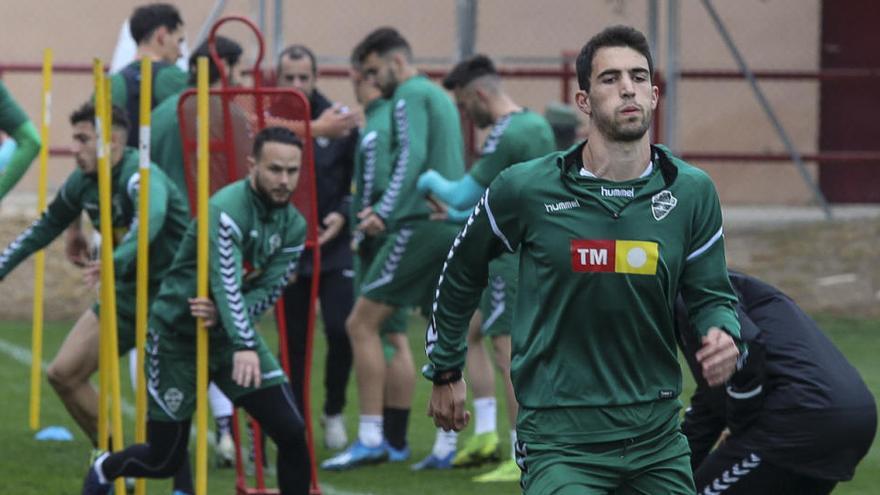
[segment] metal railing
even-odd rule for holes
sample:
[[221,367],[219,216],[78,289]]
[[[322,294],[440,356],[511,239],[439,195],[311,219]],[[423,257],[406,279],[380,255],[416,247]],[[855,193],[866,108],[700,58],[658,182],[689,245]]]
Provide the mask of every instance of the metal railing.
[[[499,74],[506,79],[547,79],[559,81],[559,100],[565,103],[571,103],[575,74],[574,61],[577,53],[566,51],[561,55],[559,66],[555,67],[498,67]],[[789,71],[761,70],[752,72],[757,79],[772,81],[832,81],[843,82],[880,81],[880,68],[872,69],[833,69],[814,71]],[[686,159],[701,161],[791,163],[790,155],[783,153],[764,153],[695,151],[681,150],[681,156]],[[809,162],[822,162],[823,166],[843,163],[880,162],[880,151],[863,150],[831,151],[801,154],[803,160]],[[745,79],[743,72],[732,70],[682,70],[678,76],[684,80],[729,81]],[[0,79],[7,73],[25,73],[40,75],[41,67],[40,63],[0,63]],[[57,63],[52,66],[55,73],[78,74],[91,77],[92,69],[91,64]],[[329,78],[349,78],[349,68],[341,66],[325,66],[319,68],[319,76]],[[657,140],[662,139],[661,119],[662,105],[654,117],[654,134]],[[433,68],[422,71],[429,77],[439,79],[447,75],[447,70]],[[70,152],[66,147],[54,146],[49,149],[52,156],[69,156]],[[663,74],[657,73],[656,80],[662,95],[665,86]],[[264,80],[272,81],[271,71],[267,71]]]

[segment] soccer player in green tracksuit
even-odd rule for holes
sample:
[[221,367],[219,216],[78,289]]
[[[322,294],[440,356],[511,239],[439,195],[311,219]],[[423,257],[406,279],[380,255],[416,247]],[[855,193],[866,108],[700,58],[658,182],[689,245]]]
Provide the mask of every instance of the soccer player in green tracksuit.
[[[150,150],[154,162],[159,166],[182,193],[194,202],[196,198],[189,198],[190,190],[186,181],[186,174],[178,108],[183,89],[175,95],[168,97],[152,110],[151,117]],[[215,445],[216,463],[218,467],[232,467],[235,459],[234,445],[231,426],[233,406],[230,400],[221,393],[215,384],[211,383],[209,390],[209,401],[215,422]],[[222,62],[230,84],[234,85],[237,81],[238,65],[242,51],[238,43],[228,38],[219,35],[214,38],[214,44],[217,54]],[[209,71],[209,84],[214,87],[220,84],[220,75],[210,54],[207,39],[189,57],[189,84],[194,87],[196,80],[197,59],[201,56],[208,57]],[[188,216],[190,212],[190,201],[185,201]],[[195,104],[190,108],[195,113]],[[195,102],[194,96],[190,101]]]
[[600,32],[586,44],[578,58],[577,107],[590,118],[590,139],[572,148],[506,169],[492,182],[455,241],[439,283],[431,321],[426,332],[426,350],[432,365],[426,372],[434,382],[429,412],[439,427],[459,430],[468,424],[461,370],[465,355],[464,332],[487,279],[489,261],[506,252],[520,251],[517,305],[512,337],[512,378],[519,404],[517,457],[525,494],[694,494],[688,445],[679,428],[681,373],[676,354],[672,305],[680,290],[703,345],[697,356],[708,384],[719,386],[733,373],[738,356],[739,324],[734,310],[735,298],[726,273],[720,204],[708,175],[675,157],[665,148],[651,146],[647,132],[659,93],[652,83],[652,64],[645,36],[631,27],[615,26]]
[[[457,229],[454,225],[429,220],[430,210],[425,198],[415,187],[418,176],[432,167],[450,179],[458,179],[464,172],[462,139],[458,112],[450,99],[441,89],[419,74],[412,64],[412,53],[408,42],[393,28],[380,28],[368,35],[354,50],[363,74],[381,90],[383,96],[392,102],[391,146],[392,166],[387,188],[374,204],[358,213],[358,229],[368,235],[387,234],[365,278],[347,326],[353,350],[360,411],[358,438],[349,449],[322,464],[323,468],[341,470],[391,457],[383,441],[383,410],[386,370],[379,331],[397,308],[416,306],[427,307],[443,261]],[[405,346],[397,352],[405,353],[407,372],[411,380],[401,392],[401,405],[411,405],[415,373],[411,355]]]
[[[135,345],[136,274],[139,185],[140,178],[138,150],[125,147],[128,123],[124,111],[115,105],[112,112],[111,153],[111,191],[114,270],[120,355]],[[95,114],[94,105],[87,103],[74,112],[70,119],[73,128],[74,144],[73,148],[78,167],[67,179],[54,199],[40,218],[13,241],[0,255],[0,280],[31,254],[41,249],[57,237],[85,210],[96,230],[100,229],[96,136],[94,124]],[[99,308],[97,304],[84,312],[69,333],[47,371],[49,381],[74,419],[93,443],[97,444],[97,395],[89,380],[98,366]],[[185,199],[161,171],[151,164],[149,225],[150,241],[150,271],[149,290],[150,298],[156,294],[160,282],[167,273],[188,221],[184,208]],[[96,285],[100,277],[100,262],[92,262],[85,267],[86,279]],[[188,474],[181,479],[181,483],[188,483]]]
[[[520,106],[506,93],[492,61],[484,55],[478,55],[457,64],[444,81],[444,87],[454,92],[458,105],[478,127],[491,129],[484,143],[481,155],[468,174],[458,181],[449,181],[434,171],[426,171],[419,179],[417,188],[446,203],[448,220],[463,224],[485,189],[498,173],[511,165],[554,152],[554,138],[552,129],[543,117]],[[438,430],[432,454],[415,468],[446,468],[472,466],[499,460],[500,451],[496,423],[497,410],[495,396],[494,372],[482,343],[483,336],[490,336],[494,347],[496,364],[504,377],[508,416],[511,426],[515,424],[517,405],[509,377],[510,361],[510,330],[512,326],[516,295],[518,254],[504,254],[489,265],[489,285],[483,293],[478,310],[472,319],[468,333],[467,369],[474,398],[476,425],[474,435],[457,454],[453,443],[451,450],[445,440],[455,433]],[[475,481],[516,481],[520,473],[512,456],[516,439],[514,429],[511,433],[511,458],[493,471],[477,477]]]
[[[391,171],[391,102],[381,97],[381,92],[356,69],[352,72],[357,101],[364,106],[365,122],[361,132],[355,154],[355,165],[352,196],[353,213],[350,225],[358,225],[356,213],[369,207],[380,199],[387,187]],[[384,354],[387,363],[386,388],[383,404],[383,432],[389,447],[389,461],[404,461],[406,452],[410,401],[406,392],[412,381],[411,370],[407,366],[409,342],[406,333],[409,308],[398,308],[383,324],[381,331]],[[369,270],[387,236],[383,233],[371,236],[356,230],[353,234],[354,256],[353,260],[355,290],[358,295],[365,276]]]
[[152,100],[151,109],[187,87],[188,74],[174,64],[181,55],[181,47],[185,35],[182,18],[176,6],[165,3],[155,3],[140,6],[135,9],[129,20],[129,26],[133,40],[137,45],[137,58],[111,77],[111,95],[113,103],[126,109],[131,125],[127,145],[137,147],[139,138],[137,130],[139,125],[140,99],[141,59],[147,57],[153,60]]
[[310,467],[302,419],[282,369],[256,330],[256,318],[272,307],[293,274],[304,245],[306,222],[289,201],[298,180],[302,156],[302,142],[289,130],[273,126],[260,131],[255,138],[249,177],[220,189],[209,201],[210,270],[209,275],[210,298],[196,298],[197,232],[198,219],[191,222],[151,311],[146,368],[148,377],[149,413],[147,443],[130,446],[124,451],[99,457],[90,469],[81,492],[85,495],[107,494],[114,479],[121,476],[158,478],[169,477],[186,458],[191,419],[196,407],[196,317],[203,318],[209,330],[209,376],[224,393],[256,419],[278,446],[278,482],[282,495],[308,494]]
[[0,80],[0,130],[7,134],[7,138],[0,144],[0,201],[10,191],[26,172],[33,160],[39,152],[41,145],[41,140],[35,127],[21,108],[10,95],[4,83]]

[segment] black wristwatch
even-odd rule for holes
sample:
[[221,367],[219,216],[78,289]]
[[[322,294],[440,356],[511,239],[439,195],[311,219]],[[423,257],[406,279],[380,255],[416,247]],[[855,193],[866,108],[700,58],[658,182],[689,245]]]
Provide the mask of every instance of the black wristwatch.
[[444,385],[456,382],[462,379],[462,371],[458,369],[451,370],[435,371],[432,382],[435,386],[440,385]]

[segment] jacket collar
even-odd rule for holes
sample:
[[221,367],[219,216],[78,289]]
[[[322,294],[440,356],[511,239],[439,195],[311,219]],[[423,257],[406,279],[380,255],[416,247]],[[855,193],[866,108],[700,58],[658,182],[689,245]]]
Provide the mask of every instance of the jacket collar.
[[242,180],[244,186],[247,191],[248,197],[253,206],[258,218],[263,221],[271,218],[275,213],[284,209],[286,205],[281,207],[273,205],[273,204],[253,187],[249,177]]
[[[577,182],[581,176],[579,170],[582,166],[582,151],[587,142],[586,140],[582,142],[574,145],[568,149],[557,154],[555,159],[556,165],[560,170],[564,182],[568,183],[572,181]],[[671,154],[666,146],[658,145],[651,145],[651,155],[654,166],[658,167],[663,179],[663,186],[668,187],[674,182],[678,174],[678,168],[671,158]]]

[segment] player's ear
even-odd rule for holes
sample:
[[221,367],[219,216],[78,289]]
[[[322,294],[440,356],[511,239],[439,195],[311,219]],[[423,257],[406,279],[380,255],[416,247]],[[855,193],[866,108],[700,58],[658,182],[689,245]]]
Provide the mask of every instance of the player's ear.
[[153,33],[152,37],[156,44],[163,46],[167,40],[168,32],[167,28],[164,26],[159,26]]
[[589,99],[589,94],[584,90],[577,90],[575,97],[575,102],[578,109],[586,115],[590,117],[592,113],[591,106]]
[[406,62],[406,56],[402,50],[397,50],[392,53],[392,60],[395,70],[395,72],[399,72],[404,66]]
[[489,93],[485,88],[481,87],[475,87],[473,90],[478,97],[480,101],[484,103],[488,102],[489,98]]
[[127,141],[128,131],[114,126],[111,130],[111,138],[110,142],[111,146],[115,148],[120,147],[126,146]]

